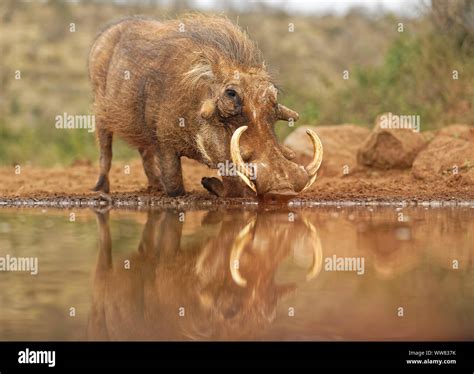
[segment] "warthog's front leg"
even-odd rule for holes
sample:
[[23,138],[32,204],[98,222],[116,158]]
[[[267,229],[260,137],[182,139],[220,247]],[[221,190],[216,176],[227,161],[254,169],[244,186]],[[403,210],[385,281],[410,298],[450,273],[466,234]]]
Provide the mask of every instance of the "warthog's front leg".
[[183,195],[185,194],[184,184],[183,183],[181,163],[180,156],[173,150],[160,149],[158,152],[159,163],[161,174],[161,180],[163,184],[165,190],[168,195],[173,197]]

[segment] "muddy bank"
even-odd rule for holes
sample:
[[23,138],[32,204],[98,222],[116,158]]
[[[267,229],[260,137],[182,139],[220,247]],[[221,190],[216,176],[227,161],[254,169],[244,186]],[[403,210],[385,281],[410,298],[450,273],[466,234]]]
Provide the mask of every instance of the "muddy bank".
[[[415,202],[436,200],[447,201],[465,201],[474,200],[474,128],[464,125],[449,126],[438,132],[415,134],[410,130],[399,129],[393,130],[381,129],[377,123],[372,131],[353,125],[314,127],[320,136],[325,148],[324,158],[319,178],[310,190],[298,197],[298,202],[350,201],[379,202]],[[22,165],[20,172],[13,166],[0,168],[0,205],[42,205],[46,204],[87,206],[111,204],[117,206],[156,205],[170,206],[251,205],[257,202],[252,199],[218,199],[207,192],[201,185],[201,177],[218,176],[216,171],[194,161],[183,158],[183,170],[186,195],[179,198],[169,198],[161,191],[149,191],[141,163],[138,159],[128,163],[115,161],[110,174],[112,194],[104,196],[92,191],[99,170],[96,164],[77,162],[69,167],[44,169]],[[306,163],[311,153],[311,147],[304,132],[305,126],[291,134],[285,142],[294,149],[298,151],[296,161]]]
[[[139,160],[128,165],[116,162],[111,173],[112,191],[109,197],[89,190],[94,184],[97,174],[97,165],[78,165],[67,168],[44,169],[38,168],[23,168],[22,174],[15,175],[13,167],[0,167],[0,205],[70,205],[83,206],[112,204],[119,207],[146,205],[177,207],[185,205],[191,206],[230,205],[248,205],[255,204],[256,200],[250,199],[220,199],[210,194],[200,186],[200,181],[203,176],[216,175],[215,171],[189,160],[184,161],[185,186],[188,192],[184,197],[170,198],[160,191],[148,191],[146,181]],[[474,187],[462,184],[462,180],[454,176],[444,181],[424,181],[417,179],[407,170],[392,170],[386,171],[360,170],[346,176],[322,176],[311,190],[299,196],[298,201],[377,201],[381,202],[398,201],[409,201],[416,202],[434,200],[453,200],[457,201],[474,200]],[[130,174],[124,174],[125,166],[130,166]]]

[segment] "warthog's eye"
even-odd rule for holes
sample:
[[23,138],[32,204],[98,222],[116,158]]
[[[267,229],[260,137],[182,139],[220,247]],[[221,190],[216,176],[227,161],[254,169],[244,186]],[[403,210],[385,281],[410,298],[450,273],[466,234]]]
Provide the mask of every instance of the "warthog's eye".
[[237,92],[233,89],[229,89],[231,88],[227,89],[226,88],[225,93],[226,95],[231,98],[235,98],[237,96]]
[[236,89],[229,87],[224,90],[221,97],[217,102],[217,106],[219,110],[221,116],[226,117],[233,116],[241,113],[242,105],[242,101]]

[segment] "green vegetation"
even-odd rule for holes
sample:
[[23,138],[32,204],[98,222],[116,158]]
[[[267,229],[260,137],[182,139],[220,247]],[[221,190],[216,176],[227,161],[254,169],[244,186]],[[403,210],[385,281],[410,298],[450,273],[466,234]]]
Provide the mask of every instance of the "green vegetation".
[[[474,123],[473,96],[474,83],[473,34],[468,22],[474,11],[473,0],[446,2],[433,0],[433,6],[416,19],[402,19],[389,14],[369,15],[357,9],[344,16],[314,16],[292,15],[266,8],[260,4],[258,10],[237,13],[230,7],[224,14],[239,24],[257,41],[265,56],[267,65],[277,78],[277,82],[282,88],[281,101],[299,112],[301,119],[297,124],[323,124],[354,123],[370,126],[378,114],[389,111],[402,114],[419,114],[423,130],[432,129],[453,123]],[[186,1],[177,1],[174,8],[149,1],[114,4],[90,0],[75,4],[57,0],[44,3],[7,0],[0,4],[0,164],[8,165],[29,162],[39,165],[69,164],[77,160],[96,162],[98,153],[93,134],[83,130],[59,130],[55,128],[55,116],[63,113],[84,115],[92,113],[92,100],[87,73],[87,54],[96,34],[107,22],[135,14],[142,14],[159,19],[174,18],[187,11]],[[137,152],[117,141],[114,145],[114,158],[125,159],[136,157]],[[294,130],[282,122],[275,127],[281,139]],[[404,33],[397,32],[398,22],[404,23]],[[348,80],[343,79],[343,70],[351,72]],[[459,79],[453,79],[453,69],[458,71]],[[16,71],[21,71],[21,79],[15,79]],[[289,23],[294,24],[294,32],[289,32]],[[76,29],[71,33],[71,23]]]
[[[30,128],[26,128],[19,130],[13,129],[0,123],[0,161],[4,164],[14,165],[18,163],[29,162],[38,165],[48,166],[63,165],[69,165],[76,161],[95,161],[98,156],[98,151],[94,133],[90,133],[84,130],[77,130],[77,129],[65,131],[55,129],[54,122],[52,127],[50,123],[46,123]],[[114,145],[114,158],[121,159],[129,159],[137,156],[138,152],[132,149],[119,139],[116,139]]]
[[[454,39],[445,34],[430,33],[426,35],[403,34],[394,41],[386,56],[385,61],[382,66],[372,69],[357,66],[354,76],[355,83],[348,88],[337,92],[334,101],[341,103],[344,109],[340,112],[331,113],[335,122],[344,121],[349,112],[353,117],[353,123],[370,123],[375,113],[389,112],[420,115],[422,123],[422,130],[432,129],[451,123],[474,123],[473,99],[474,75],[473,50],[461,50]],[[454,74],[458,74],[458,79],[453,79]]]

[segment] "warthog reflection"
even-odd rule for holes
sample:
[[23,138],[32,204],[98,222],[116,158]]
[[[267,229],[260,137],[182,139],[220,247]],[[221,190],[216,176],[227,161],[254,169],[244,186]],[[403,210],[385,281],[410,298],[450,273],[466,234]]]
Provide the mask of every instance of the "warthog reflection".
[[296,290],[295,283],[276,283],[275,278],[279,265],[296,251],[311,252],[311,261],[306,277],[309,280],[317,276],[322,267],[322,248],[316,229],[305,218],[295,217],[294,223],[289,218],[288,212],[238,212],[232,213],[208,212],[198,229],[191,234],[183,235],[183,224],[178,218],[178,213],[150,211],[145,225],[137,252],[132,253],[118,261],[112,260],[112,242],[107,213],[97,213],[100,249],[94,283],[93,303],[88,326],[88,337],[94,340],[172,340],[195,339],[199,340],[244,339],[257,336],[275,319],[278,302]]

